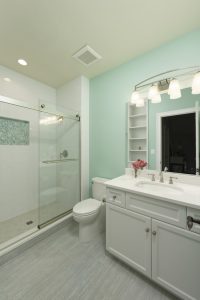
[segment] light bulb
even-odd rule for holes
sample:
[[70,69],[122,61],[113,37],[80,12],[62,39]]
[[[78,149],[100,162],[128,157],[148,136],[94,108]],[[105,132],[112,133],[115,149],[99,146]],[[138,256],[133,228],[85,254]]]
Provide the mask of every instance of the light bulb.
[[136,104],[139,98],[139,93],[137,91],[133,91],[132,95],[131,96],[131,102],[130,100],[131,104]]
[[23,59],[18,59],[18,63],[21,65],[26,66],[29,64]]
[[170,82],[168,92],[169,96],[170,94],[170,99],[177,99],[181,97],[181,91],[179,81],[176,79],[172,79]]
[[197,72],[194,76],[192,84],[192,94],[200,94],[200,72]]
[[148,94],[148,98],[151,100],[157,96],[159,95],[159,93],[158,86],[156,85],[152,85],[149,90]]
[[136,105],[136,107],[143,107],[144,105],[144,98],[141,98],[141,97],[137,100]]
[[151,101],[151,103],[160,103],[161,101],[161,97],[159,93],[158,95],[154,96]]
[[3,78],[5,80],[3,81],[10,82],[11,82],[11,79],[7,77]]

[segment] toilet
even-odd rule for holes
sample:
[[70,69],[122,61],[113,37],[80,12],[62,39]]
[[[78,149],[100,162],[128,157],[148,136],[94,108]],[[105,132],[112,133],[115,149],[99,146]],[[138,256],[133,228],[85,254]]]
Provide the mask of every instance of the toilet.
[[80,202],[76,204],[73,208],[73,217],[76,222],[79,223],[79,240],[82,242],[88,242],[91,240],[101,232],[105,230],[105,209],[104,200],[106,196],[106,190],[105,183],[108,179],[96,177],[92,179],[92,198],[87,199]]

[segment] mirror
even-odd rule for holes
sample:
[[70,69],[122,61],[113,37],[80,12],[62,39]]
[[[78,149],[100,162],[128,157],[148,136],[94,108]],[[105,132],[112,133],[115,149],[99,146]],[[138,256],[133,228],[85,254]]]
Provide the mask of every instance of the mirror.
[[181,91],[182,95],[180,99],[171,100],[168,94],[162,94],[162,99],[161,103],[152,103],[148,101],[147,109],[148,119],[147,125],[148,131],[148,151],[147,158],[150,169],[164,170],[165,166],[171,172],[190,174],[195,174],[199,175],[199,117],[200,95],[191,95],[191,88],[187,88],[182,90]]

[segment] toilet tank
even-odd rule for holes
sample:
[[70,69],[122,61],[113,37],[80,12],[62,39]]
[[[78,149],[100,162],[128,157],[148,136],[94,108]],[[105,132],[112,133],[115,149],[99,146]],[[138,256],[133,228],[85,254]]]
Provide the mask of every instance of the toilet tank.
[[92,179],[92,196],[94,199],[102,201],[102,199],[106,197],[106,187],[104,183],[110,179],[101,178],[97,177],[96,177]]

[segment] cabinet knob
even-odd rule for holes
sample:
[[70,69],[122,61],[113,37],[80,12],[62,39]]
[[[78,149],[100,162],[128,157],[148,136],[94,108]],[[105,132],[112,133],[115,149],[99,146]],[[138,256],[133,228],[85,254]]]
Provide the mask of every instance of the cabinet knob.
[[151,229],[147,228],[144,230],[148,233],[150,230]]
[[153,231],[152,234],[153,235],[155,236],[157,233],[156,231]]
[[115,200],[117,198],[116,195],[113,195],[113,199]]

